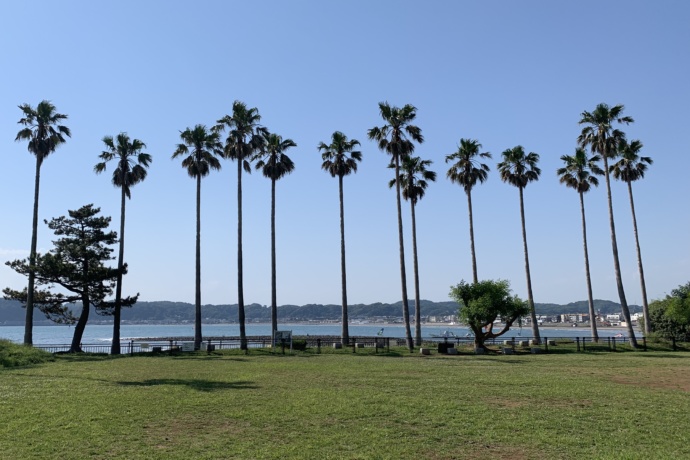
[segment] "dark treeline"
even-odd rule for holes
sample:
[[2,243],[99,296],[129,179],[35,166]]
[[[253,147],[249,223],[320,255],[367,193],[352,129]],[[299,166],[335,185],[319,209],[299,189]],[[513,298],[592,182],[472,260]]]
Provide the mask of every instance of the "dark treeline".
[[[131,323],[143,322],[170,323],[189,322],[194,321],[194,305],[186,302],[155,301],[153,302],[138,302],[135,308],[125,308],[122,312],[122,320]],[[278,316],[281,321],[338,321],[341,317],[341,305],[308,304],[303,306],[285,305],[278,307]],[[392,318],[400,318],[401,302],[391,304],[387,303],[359,304],[349,305],[350,317],[353,320],[379,318],[383,317]],[[236,322],[238,311],[238,305],[203,305],[203,322],[219,323]],[[582,313],[587,311],[588,302],[584,300],[563,305],[538,303],[534,305],[538,315],[553,315],[567,313]],[[0,299],[0,324],[23,324],[25,312],[18,302]],[[424,316],[442,317],[457,314],[458,304],[452,301],[440,302],[421,300]],[[271,322],[271,307],[254,303],[245,305],[246,319],[250,322]],[[620,312],[620,304],[606,300],[594,300],[595,308],[603,314],[611,314]],[[98,315],[93,311],[93,322],[112,322],[112,317]],[[36,324],[54,324],[43,317],[36,316]],[[642,311],[640,306],[630,306],[633,312]],[[72,310],[79,315],[80,308],[76,305]]]

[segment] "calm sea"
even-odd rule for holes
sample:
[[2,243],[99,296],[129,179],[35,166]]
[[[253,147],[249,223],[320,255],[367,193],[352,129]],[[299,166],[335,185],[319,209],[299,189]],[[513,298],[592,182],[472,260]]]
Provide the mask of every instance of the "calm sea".
[[[121,336],[123,341],[144,338],[171,337],[190,337],[194,335],[193,324],[143,325],[126,324],[121,326]],[[75,329],[71,326],[54,325],[56,326],[34,326],[33,339],[35,344],[69,344]],[[351,337],[370,337],[378,335],[394,338],[405,338],[405,328],[400,325],[365,324],[351,324],[348,329]],[[337,324],[279,324],[279,330],[291,330],[294,336],[317,335],[328,335],[339,336],[342,328]],[[112,325],[87,325],[82,342],[84,344],[94,344],[112,341]],[[443,325],[422,325],[422,337],[429,337],[455,334],[455,336],[464,337],[470,332],[466,327]],[[546,327],[540,329],[542,337],[590,337],[589,328],[557,327]],[[204,337],[239,336],[239,326],[235,324],[210,324],[201,326]],[[23,342],[24,326],[0,326],[0,337],[18,343]],[[271,324],[252,324],[246,326],[247,336],[271,336]],[[531,329],[527,327],[521,328],[517,327],[510,330],[504,337],[531,337]],[[621,328],[601,328],[599,332],[600,337],[612,337],[626,334],[626,330]]]

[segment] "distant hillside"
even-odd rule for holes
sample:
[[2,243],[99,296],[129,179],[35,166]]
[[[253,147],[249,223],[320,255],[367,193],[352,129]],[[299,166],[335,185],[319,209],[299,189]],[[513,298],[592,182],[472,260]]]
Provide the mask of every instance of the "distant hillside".
[[[123,308],[122,317],[123,322],[136,323],[177,323],[194,321],[194,305],[182,302],[157,301],[155,302],[139,302],[132,308]],[[341,315],[341,305],[308,304],[303,306],[285,305],[278,307],[278,317],[280,322],[293,321],[338,321]],[[380,303],[368,304],[349,305],[349,315],[351,320],[360,320],[376,318],[384,318],[393,319],[401,317],[402,302],[391,304]],[[236,322],[238,315],[238,305],[202,305],[202,315],[205,323]],[[564,313],[588,313],[588,301],[579,301],[564,305],[535,303],[536,314],[545,315],[554,315]],[[9,325],[20,325],[24,323],[25,311],[18,302],[0,299],[0,324]],[[455,315],[459,306],[453,301],[436,302],[421,300],[421,310],[424,317],[434,316],[439,317]],[[270,308],[257,304],[245,305],[245,313],[248,322],[270,322]],[[611,301],[595,300],[595,309],[603,314],[620,312],[620,304]],[[90,322],[110,322],[111,318],[98,315],[93,311],[90,317]],[[53,324],[37,311],[34,316],[36,324]],[[642,310],[640,306],[630,305],[631,314]],[[413,300],[410,304],[411,315],[414,308]],[[75,312],[81,311],[75,307]]]

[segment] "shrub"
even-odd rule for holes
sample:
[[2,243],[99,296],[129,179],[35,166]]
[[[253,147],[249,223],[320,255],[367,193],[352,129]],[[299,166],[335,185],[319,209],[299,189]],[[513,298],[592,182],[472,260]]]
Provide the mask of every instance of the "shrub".
[[27,346],[16,344],[8,340],[0,339],[0,365],[3,367],[17,367],[43,363],[49,361],[53,361],[55,357],[50,353],[42,350]]

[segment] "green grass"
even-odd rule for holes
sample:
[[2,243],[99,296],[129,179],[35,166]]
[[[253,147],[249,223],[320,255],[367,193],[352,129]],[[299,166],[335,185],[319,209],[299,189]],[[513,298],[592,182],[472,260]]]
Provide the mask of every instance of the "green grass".
[[472,356],[422,356],[397,349],[388,354],[374,354],[372,349],[322,353],[272,354],[266,351],[202,353],[174,356],[59,356],[56,361],[32,367],[0,369],[0,450],[3,458],[110,459],[473,459],[690,458],[690,355],[682,352],[569,353]]
[[35,348],[23,346],[4,339],[0,339],[0,368],[7,367],[19,367],[42,363],[54,360],[53,355],[47,352]]

